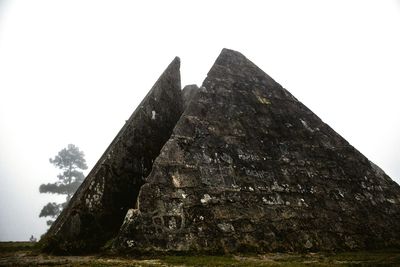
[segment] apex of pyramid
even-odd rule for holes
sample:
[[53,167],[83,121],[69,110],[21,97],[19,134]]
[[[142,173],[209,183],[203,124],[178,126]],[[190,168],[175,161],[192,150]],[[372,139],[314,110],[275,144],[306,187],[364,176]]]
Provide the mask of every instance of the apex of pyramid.
[[179,71],[180,67],[180,59],[177,55],[168,66],[166,70],[166,71],[171,70],[175,71]]
[[[156,85],[159,81],[167,78],[168,79],[180,80],[180,59],[179,57],[175,57],[172,61],[164,71],[159,78],[156,83]],[[179,83],[179,88],[180,86],[180,81]]]
[[248,60],[244,55],[237,51],[231,49],[225,48],[223,48],[220,54],[217,58],[215,64],[221,65],[225,65],[240,64],[244,62],[248,61]]
[[[161,95],[165,93],[170,96],[177,95],[181,95],[181,88],[180,65],[180,57],[175,57],[158,79],[143,101],[147,101],[147,98],[155,97],[155,99],[159,99]],[[177,100],[177,105],[182,105],[181,97],[175,97],[176,102]]]
[[[170,79],[178,80],[180,81],[180,58],[176,56],[171,62],[160,76],[157,81],[153,87],[157,87],[156,86],[161,80]],[[179,88],[180,86],[180,82],[179,83]]]
[[[223,80],[229,83],[229,80],[237,79],[241,77],[247,80],[252,78],[255,82],[264,84],[270,87],[281,86],[250,60],[241,53],[231,49],[223,48],[221,52],[217,58],[214,64],[208,73],[207,78],[212,79]],[[207,85],[207,79],[206,79],[204,85]]]

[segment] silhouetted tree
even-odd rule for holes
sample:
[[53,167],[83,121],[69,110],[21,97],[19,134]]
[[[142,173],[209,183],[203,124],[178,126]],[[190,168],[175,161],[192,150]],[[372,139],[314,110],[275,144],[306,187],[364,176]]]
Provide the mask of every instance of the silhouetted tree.
[[31,236],[29,239],[29,241],[33,243],[37,242],[37,238],[32,235]]
[[[39,188],[39,193],[44,193],[61,194],[66,195],[66,202],[59,204],[54,202],[50,202],[43,207],[38,217],[50,217],[53,219],[59,215],[71,198],[84,179],[84,175],[81,170],[87,169],[87,167],[83,151],[80,151],[79,148],[72,144],[68,144],[67,148],[62,149],[54,158],[48,160],[55,166],[63,171],[57,175],[58,181],[54,183],[41,184]],[[55,220],[48,220],[46,225],[51,225]]]

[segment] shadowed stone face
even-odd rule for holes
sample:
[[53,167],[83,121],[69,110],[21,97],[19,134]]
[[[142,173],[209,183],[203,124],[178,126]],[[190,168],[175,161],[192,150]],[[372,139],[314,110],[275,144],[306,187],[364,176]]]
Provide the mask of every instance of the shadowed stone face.
[[147,251],[201,251],[205,252],[338,250],[376,248],[400,246],[400,187],[385,174],[373,165],[358,151],[270,77],[239,53],[224,49],[212,68],[203,84],[184,112],[155,162],[151,173],[146,179],[146,183],[140,190],[137,208],[130,210],[114,244],[115,248],[133,253]]
[[171,135],[172,130],[182,113],[183,107],[181,91],[179,67],[180,63],[177,57],[168,67],[126,123],[87,177],[70,202],[68,206],[59,217],[45,236],[48,243],[47,250],[59,252],[73,252],[78,253],[96,250],[117,233],[128,210],[135,207],[137,196],[146,176],[151,172],[153,162],[158,155],[162,147]]

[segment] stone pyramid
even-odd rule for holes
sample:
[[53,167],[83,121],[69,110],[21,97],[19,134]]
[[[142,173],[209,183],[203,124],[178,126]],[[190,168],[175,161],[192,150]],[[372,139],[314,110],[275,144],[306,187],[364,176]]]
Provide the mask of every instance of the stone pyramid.
[[[118,217],[111,228],[106,222],[102,228],[89,223],[83,228],[84,220],[76,202],[83,206],[90,201],[95,184],[91,187],[92,181],[102,180],[90,174],[69,205],[48,233],[47,237],[75,236],[75,240],[90,241],[85,234],[77,235],[74,231],[77,225],[86,232],[97,234],[103,243],[113,237],[108,246],[115,250],[133,254],[151,252],[202,252],[206,253],[288,251],[318,251],[400,247],[400,187],[384,173],[286,90],[241,54],[224,48],[200,89],[191,86],[181,93],[174,89],[174,99],[165,102],[177,101],[179,107],[183,98],[185,107],[182,116],[180,108],[175,108],[170,120],[165,125],[165,133],[159,133],[158,156],[156,152],[150,156],[146,154],[142,158],[154,158],[138,176],[129,176],[130,168],[125,168],[126,180],[113,175],[127,163],[127,157],[119,157],[115,154],[105,153],[115,166],[105,182],[100,183],[99,191],[120,182],[114,190],[115,194],[123,188],[123,183],[134,183],[130,192],[126,191],[126,203],[120,213],[116,211],[115,202],[104,199],[105,193],[100,194],[103,213]],[[153,145],[154,139],[140,135],[141,146],[138,151],[149,143]],[[136,166],[139,158],[130,156],[130,163]],[[138,127],[135,123],[148,123],[152,120],[131,122],[133,128]],[[128,131],[120,140],[128,140],[132,137]],[[53,245],[65,244],[53,237]],[[107,236],[98,229],[109,229]],[[171,104],[162,111],[170,112]],[[125,219],[121,219],[122,212],[126,212]],[[106,164],[100,159],[98,166]],[[77,213],[71,212],[75,204]]]

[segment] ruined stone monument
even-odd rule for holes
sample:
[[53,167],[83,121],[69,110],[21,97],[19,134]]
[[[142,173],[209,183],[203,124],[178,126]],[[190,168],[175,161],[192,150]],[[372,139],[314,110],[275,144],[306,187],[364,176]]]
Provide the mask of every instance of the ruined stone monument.
[[41,241],[47,251],[76,253],[98,250],[102,247],[133,254],[151,252],[199,252],[206,253],[288,251],[320,251],[400,247],[400,187],[383,172],[280,85],[240,53],[224,48],[199,89],[193,85],[180,90],[179,60],[175,59],[161,76],[95,166],[68,205]]

